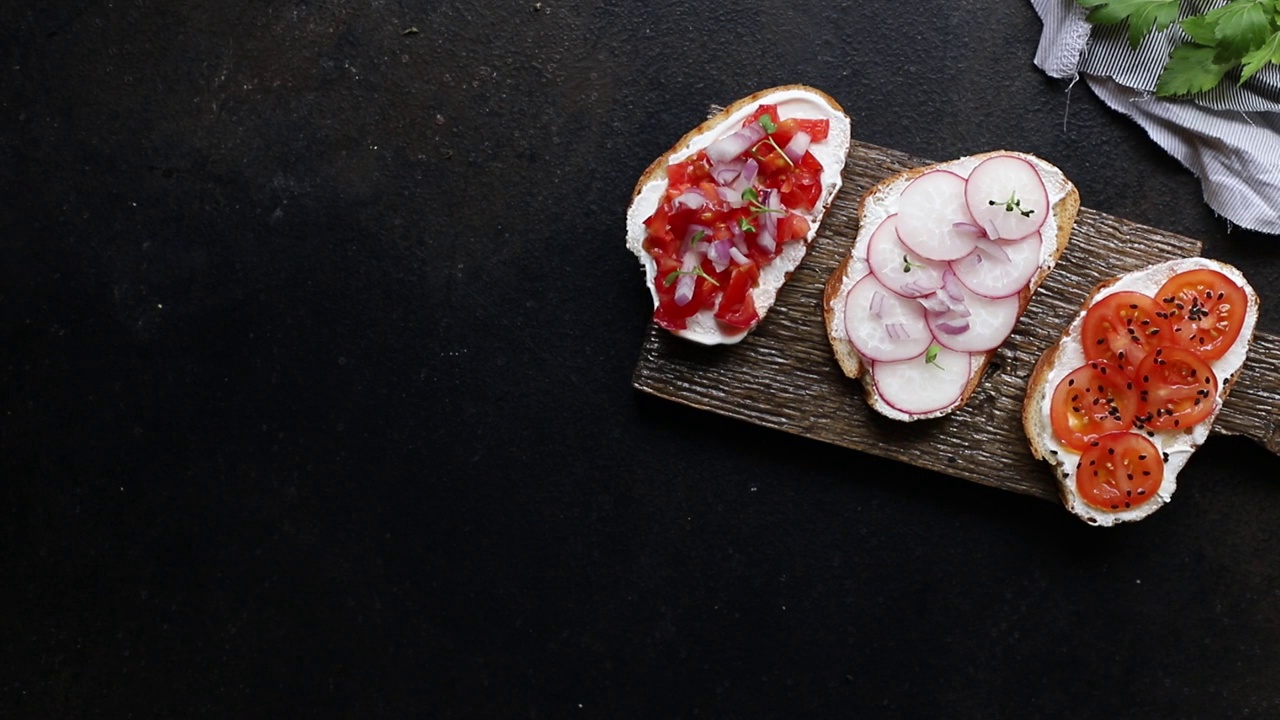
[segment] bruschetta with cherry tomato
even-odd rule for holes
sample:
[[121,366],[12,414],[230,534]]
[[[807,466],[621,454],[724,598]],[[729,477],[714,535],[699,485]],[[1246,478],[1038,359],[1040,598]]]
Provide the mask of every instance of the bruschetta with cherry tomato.
[[1203,258],[1186,258],[1164,262],[1111,279],[1096,288],[1058,342],[1041,357],[1030,378],[1023,409],[1023,423],[1033,455],[1052,465],[1065,507],[1088,523],[1104,526],[1143,519],[1171,501],[1179,473],[1206,437],[1246,358],[1258,316],[1259,297],[1239,270],[1225,263]]
[[840,189],[851,136],[851,120],[836,101],[820,90],[800,84],[767,89],[740,99],[695,128],[649,166],[636,185],[627,214],[627,245],[640,261],[654,303],[653,322],[681,338],[707,345],[738,343],[764,319],[780,289],[804,257],[833,198]]

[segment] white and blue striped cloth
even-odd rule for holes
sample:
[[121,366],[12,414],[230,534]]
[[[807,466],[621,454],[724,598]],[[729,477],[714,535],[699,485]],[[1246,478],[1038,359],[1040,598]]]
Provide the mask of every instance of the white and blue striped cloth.
[[1236,225],[1263,233],[1280,234],[1280,66],[1267,65],[1242,87],[1227,79],[1211,92],[1186,100],[1167,100],[1154,95],[1157,80],[1173,45],[1186,37],[1176,24],[1161,33],[1153,33],[1135,50],[1130,47],[1123,27],[1093,27],[1085,19],[1087,11],[1072,0],[1030,0],[1045,25],[1035,59],[1036,65],[1053,78],[1083,78],[1105,104],[1135,120],[1158,144],[1196,174],[1201,181],[1207,205]]

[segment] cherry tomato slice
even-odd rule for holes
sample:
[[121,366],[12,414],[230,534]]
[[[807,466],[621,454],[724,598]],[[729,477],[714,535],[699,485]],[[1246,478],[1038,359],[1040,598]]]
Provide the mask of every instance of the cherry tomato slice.
[[1083,452],[1090,447],[1090,443],[1100,436],[1111,432],[1127,430],[1132,427],[1138,398],[1133,381],[1114,364],[1104,360],[1089,362],[1074,370],[1060,381],[1053,393],[1050,409],[1051,426],[1058,439],[1070,448]]
[[1153,430],[1186,429],[1207,418],[1213,411],[1218,390],[1218,379],[1206,361],[1194,352],[1179,346],[1168,345],[1157,348],[1138,366],[1135,378],[1138,388],[1139,402],[1135,424]]
[[1107,360],[1117,365],[1126,373],[1132,375],[1137,364],[1156,346],[1167,342],[1171,332],[1163,306],[1151,297],[1138,292],[1122,291],[1107,296],[1090,307],[1084,318],[1081,335],[1085,357],[1090,360]]
[[1162,286],[1156,295],[1168,314],[1176,343],[1191,349],[1207,360],[1214,360],[1223,356],[1239,336],[1246,313],[1248,300],[1244,290],[1224,274],[1212,269],[1196,269],[1174,275]]
[[1115,432],[1098,437],[1081,456],[1076,473],[1076,488],[1082,499],[1091,506],[1106,511],[1120,511],[1133,508],[1149,501],[1155,495],[1163,480],[1164,464],[1160,453],[1152,442],[1140,434],[1129,432]]

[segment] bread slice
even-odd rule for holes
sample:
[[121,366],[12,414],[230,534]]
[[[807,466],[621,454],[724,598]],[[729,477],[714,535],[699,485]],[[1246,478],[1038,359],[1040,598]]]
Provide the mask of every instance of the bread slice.
[[859,206],[859,231],[849,254],[830,275],[825,286],[823,307],[826,330],[835,358],[846,376],[861,380],[868,405],[885,416],[902,421],[912,421],[940,417],[963,407],[976,388],[994,352],[971,353],[968,383],[956,401],[936,411],[924,413],[903,412],[884,401],[875,385],[870,363],[863,358],[849,340],[844,325],[844,297],[853,284],[870,272],[866,259],[867,244],[872,234],[885,218],[897,212],[898,197],[911,181],[931,170],[948,170],[964,177],[983,160],[998,155],[1011,155],[1030,162],[1037,170],[1048,193],[1053,215],[1041,228],[1042,246],[1039,266],[1027,285],[1019,294],[1019,318],[1033,294],[1050,272],[1068,243],[1080,205],[1078,190],[1057,167],[1031,154],[1005,150],[996,150],[912,169],[895,175],[880,182],[865,193]]
[[[667,169],[670,164],[682,161],[724,136],[735,132],[760,104],[777,104],[781,117],[827,118],[830,122],[829,136],[824,142],[811,145],[808,150],[823,164],[821,193],[812,212],[805,214],[810,226],[807,237],[783,244],[781,253],[761,270],[760,280],[751,293],[761,322],[776,300],[777,293],[803,259],[833,199],[842,186],[842,174],[851,142],[852,122],[839,103],[822,91],[805,85],[791,84],[762,90],[733,102],[682,137],[674,146],[652,162],[641,176],[633,191],[627,213],[627,246],[639,259],[656,309],[659,303],[656,263],[643,247],[646,236],[645,222],[661,203],[667,187]],[[723,325],[715,319],[713,310],[703,310],[691,317],[685,329],[672,331],[680,337],[706,345],[737,343],[755,327],[742,330]]]
[[[1225,263],[1200,257],[1171,260],[1112,278],[1098,285],[1082,305],[1080,312],[1065,329],[1059,341],[1042,355],[1030,376],[1023,408],[1023,425],[1033,456],[1051,464],[1065,508],[1086,522],[1101,527],[1143,519],[1170,502],[1177,486],[1178,475],[1194,453],[1208,437],[1215,419],[1241,371],[1252,339],[1259,312],[1259,297],[1238,269]],[[1199,267],[1220,271],[1243,288],[1249,301],[1240,334],[1225,356],[1208,363],[1219,380],[1219,391],[1212,413],[1202,422],[1184,430],[1144,431],[1145,435],[1166,455],[1162,482],[1154,498],[1132,509],[1113,511],[1099,510],[1084,501],[1077,490],[1075,480],[1076,466],[1081,454],[1059,442],[1052,428],[1049,413],[1053,392],[1062,378],[1085,362],[1081,340],[1084,317],[1090,307],[1112,293],[1129,290],[1153,294],[1173,275]]]

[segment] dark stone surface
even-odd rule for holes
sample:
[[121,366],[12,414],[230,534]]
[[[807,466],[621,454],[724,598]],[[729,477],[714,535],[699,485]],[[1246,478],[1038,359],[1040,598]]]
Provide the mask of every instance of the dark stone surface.
[[[715,104],[785,81],[819,85],[847,106],[860,139],[937,160],[1004,146],[1051,158],[1079,184],[1085,206],[1204,240],[1207,254],[1242,265],[1267,302],[1280,302],[1277,239],[1230,229],[1203,204],[1197,180],[1080,84],[1070,91],[1031,65],[1041,25],[1028,3],[797,0],[761,3],[264,0],[259,2],[61,1],[0,6],[0,608],[0,716],[17,718],[148,717],[1097,717],[1280,717],[1280,495],[1276,458],[1244,440],[1215,437],[1185,470],[1175,503],[1139,525],[1097,532],[1051,505],[641,397],[629,386],[650,303],[623,240],[623,211],[638,173]],[[1280,331],[1269,307],[1261,327]]]

